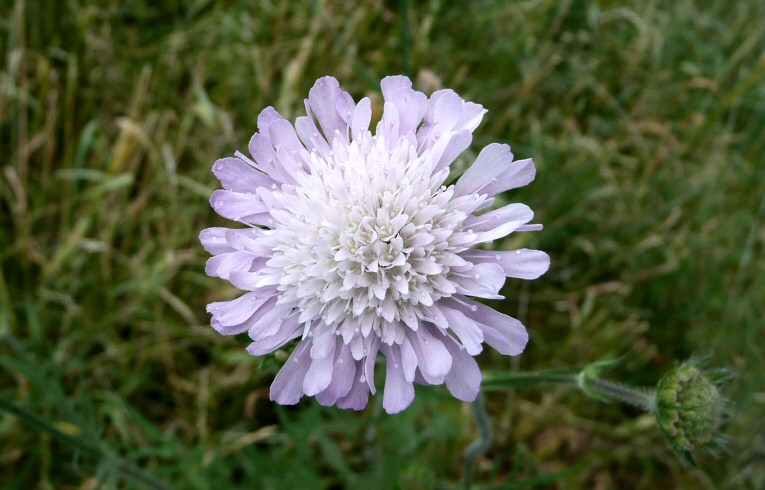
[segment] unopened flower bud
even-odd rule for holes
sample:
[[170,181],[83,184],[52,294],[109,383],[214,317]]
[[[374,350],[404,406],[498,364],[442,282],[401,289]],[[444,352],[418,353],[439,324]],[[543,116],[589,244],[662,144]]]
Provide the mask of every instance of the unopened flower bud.
[[720,434],[720,429],[726,417],[725,410],[725,401],[717,386],[729,377],[724,371],[705,371],[702,361],[691,360],[679,365],[661,378],[657,386],[655,401],[655,414],[660,431],[679,456],[691,465],[696,466],[692,451],[701,448],[714,452],[722,448],[723,438]]

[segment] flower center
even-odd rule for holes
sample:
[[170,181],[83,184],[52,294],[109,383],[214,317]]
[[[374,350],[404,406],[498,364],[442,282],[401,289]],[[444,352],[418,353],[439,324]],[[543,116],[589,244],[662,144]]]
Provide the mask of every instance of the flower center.
[[428,317],[422,311],[439,299],[454,294],[456,289],[448,277],[452,268],[466,267],[467,263],[456,254],[466,249],[462,223],[472,210],[462,209],[474,203],[474,196],[455,198],[453,188],[440,185],[445,177],[441,172],[433,177],[421,169],[425,166],[412,145],[404,138],[393,151],[375,138],[352,142],[345,153],[335,153],[329,157],[312,156],[312,169],[299,177],[300,187],[282,189],[277,200],[285,204],[285,213],[273,213],[276,222],[271,233],[277,243],[267,274],[278,274],[278,288],[282,293],[279,302],[293,305],[301,311],[301,322],[329,325],[348,338],[360,332],[365,338],[372,332],[390,341],[403,334],[404,324],[417,329],[417,317]]

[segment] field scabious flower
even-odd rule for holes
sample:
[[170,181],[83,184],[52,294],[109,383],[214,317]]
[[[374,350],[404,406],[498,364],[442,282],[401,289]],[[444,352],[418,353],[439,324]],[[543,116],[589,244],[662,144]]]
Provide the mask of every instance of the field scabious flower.
[[268,354],[295,339],[300,339],[271,386],[271,399],[282,404],[295,404],[304,395],[314,396],[322,404],[357,409],[365,408],[370,393],[375,394],[374,368],[379,353],[387,359],[383,405],[389,414],[404,410],[414,399],[413,382],[436,385],[444,383],[456,398],[471,402],[477,395],[482,377],[474,356],[481,352],[484,342],[505,355],[518,355],[527,343],[528,335],[521,322],[467,297],[497,299],[506,277],[535,279],[548,270],[549,256],[537,250],[487,251],[475,247],[515,232],[541,229],[541,225],[528,224],[534,213],[524,204],[510,204],[488,212],[496,194],[528,184],[536,175],[532,160],[515,161],[508,145],[489,144],[454,185],[445,185],[452,162],[471,144],[472,134],[486,112],[481,105],[464,101],[452,90],[439,90],[430,97],[413,89],[408,77],[395,76],[382,79],[383,113],[374,133],[369,130],[372,114],[370,98],[355,103],[333,77],[320,78],[313,86],[305,103],[307,115],[296,119],[294,126],[270,107],[259,113],[257,132],[248,143],[252,158],[237,152],[236,157],[219,159],[212,168],[224,188],[212,194],[211,205],[221,216],[249,225],[245,229],[211,228],[202,231],[200,241],[211,254],[206,270],[209,275],[225,279],[247,293],[237,299],[208,305],[213,327],[224,336],[247,332],[252,340],[247,350],[252,355]]

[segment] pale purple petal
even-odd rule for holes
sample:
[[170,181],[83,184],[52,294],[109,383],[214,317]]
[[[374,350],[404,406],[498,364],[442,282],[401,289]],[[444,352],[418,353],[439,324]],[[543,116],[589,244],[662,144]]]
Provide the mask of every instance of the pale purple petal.
[[490,263],[480,263],[463,273],[454,273],[451,277],[452,282],[457,285],[456,289],[458,293],[488,299],[504,299],[498,294],[505,281],[505,275],[503,270],[499,265]]
[[244,252],[235,251],[230,253],[223,253],[210,258],[207,260],[205,271],[208,276],[229,279],[232,272],[240,271],[249,269],[255,257],[251,254]]
[[267,354],[282,347],[288,342],[300,336],[302,332],[302,327],[297,321],[297,315],[292,315],[279,324],[278,329],[271,335],[251,343],[247,348],[248,353],[255,356]]
[[[298,138],[293,125],[283,118],[272,123],[269,127],[268,136],[276,151],[280,161],[284,164],[285,160],[279,150],[283,150],[292,158],[296,160],[300,160],[304,147]],[[287,171],[292,174],[302,167],[302,160],[299,165],[286,166]]]
[[315,116],[328,142],[331,143],[336,135],[342,135],[347,128],[346,124],[343,120],[338,111],[337,105],[341,92],[339,84],[337,80],[331,77],[321,77],[310,90],[308,101],[311,110]]
[[319,132],[314,122],[312,117],[306,116],[303,116],[296,118],[295,127],[301,141],[306,148],[319,154],[325,154],[329,153],[331,149],[329,144]]
[[426,379],[432,384],[440,384],[451,367],[451,357],[441,341],[430,333],[426,325],[424,325],[416,331],[407,330],[407,335],[416,354],[419,367]]
[[438,171],[449,166],[461,153],[469,147],[472,141],[472,132],[465,130],[461,130],[452,134],[449,140],[435,166],[434,170]]
[[456,398],[463,401],[470,402],[474,401],[479,393],[482,376],[478,365],[474,358],[467,352],[459,347],[457,343],[448,340],[443,342],[453,358],[452,367],[446,376],[445,381],[447,387],[450,392]]
[[284,147],[291,152],[299,152],[304,149],[292,124],[288,121],[272,107],[267,107],[258,115],[258,127],[262,135],[266,135],[275,149],[280,147]]
[[282,405],[294,405],[299,401],[303,394],[303,382],[306,373],[310,366],[310,340],[307,339],[300,342],[296,347],[282,368],[278,373],[271,386],[270,391],[270,399]]
[[319,393],[328,387],[332,380],[335,357],[334,355],[335,349],[335,344],[333,343],[332,348],[323,357],[317,358],[312,358],[311,364],[304,379],[303,386],[304,393],[309,396],[313,396]]
[[363,373],[368,387],[372,394],[376,393],[374,378],[374,370],[378,352],[381,344],[379,338],[375,336],[372,340],[368,352],[364,361],[364,366]]
[[488,112],[482,105],[471,102],[465,102],[461,111],[460,119],[457,124],[457,128],[464,129],[472,133],[479,125],[484,115]]
[[256,194],[242,193],[224,190],[217,190],[211,195],[210,202],[213,208],[222,216],[229,219],[246,222],[254,215],[268,211],[262,200]]
[[412,89],[412,83],[406,76],[388,76],[381,81],[381,85],[383,96],[386,102],[390,102],[394,104],[398,110],[399,118],[399,127],[402,134],[411,133],[416,132],[417,128],[423,117],[427,106],[427,95]]
[[254,311],[253,304],[257,304],[258,296],[252,293],[247,293],[232,301],[220,302],[211,303],[207,305],[207,312],[213,314],[213,320],[218,322],[223,325],[238,325],[244,322],[251,317]]
[[443,89],[433,93],[425,117],[428,122],[432,122],[436,131],[445,132],[450,131],[456,127],[460,119],[464,102],[459,95],[449,89]]
[[403,368],[405,379],[411,383],[414,379],[415,373],[418,366],[418,362],[417,355],[409,339],[406,337],[400,346],[401,358],[401,363]]
[[505,236],[514,231],[522,225],[533,219],[534,214],[528,206],[518,203],[514,203],[484,214],[479,216],[474,216],[465,221],[467,226],[470,226],[477,235],[476,243],[492,241]]
[[225,253],[235,252],[234,248],[230,246],[226,240],[225,235],[228,230],[230,229],[218,227],[213,227],[202,230],[199,237],[202,244],[206,251],[214,255]]
[[370,391],[367,383],[363,380],[360,379],[354,382],[349,393],[344,397],[337,401],[337,407],[345,409],[362,410],[367,406]]
[[385,353],[387,361],[383,403],[383,407],[387,413],[392,414],[398,413],[408,407],[412,402],[414,398],[414,388],[411,381],[407,381],[405,376],[397,346],[390,347],[386,345],[382,345],[383,349]]
[[346,396],[350,391],[355,380],[356,373],[361,370],[361,363],[354,361],[349,348],[339,340],[336,350],[336,358],[334,362],[332,381],[327,388],[317,395],[317,400],[324,405],[333,405],[337,400]]
[[462,175],[455,184],[455,195],[466,195],[474,192],[485,193],[482,189],[500,175],[506,168],[512,164],[513,158],[513,154],[509,145],[504,144],[492,143],[483,148],[474,162]]
[[260,187],[269,187],[276,182],[266,174],[255,169],[239,158],[230,157],[217,160],[213,167],[213,172],[223,185],[224,189],[239,192],[251,192]]
[[[461,311],[444,306],[440,309],[448,321],[450,329],[455,333],[466,350],[469,355],[478,355],[482,350],[482,343],[484,339],[482,328],[477,323],[466,316]],[[448,346],[448,342],[444,342]]]
[[526,249],[521,249],[513,251],[496,251],[474,250],[461,254],[465,259],[475,263],[497,263],[502,269],[505,276],[514,278],[527,279],[535,279],[541,276],[549,269],[550,263],[550,256],[543,251]]
[[351,127],[352,137],[354,140],[358,140],[363,132],[368,131],[371,120],[372,113],[371,108],[371,102],[369,98],[365,97],[359,101],[354,110],[351,122]]
[[497,177],[495,181],[489,183],[483,188],[481,192],[486,194],[492,196],[505,191],[525,186],[535,179],[536,169],[532,159],[526,159],[513,162],[508,166],[506,170]]
[[453,297],[444,301],[445,305],[461,312],[467,317],[476,322],[483,331],[485,341],[503,355],[518,355],[523,351],[528,341],[528,333],[520,321],[484,305],[464,297],[457,301]]
[[252,340],[257,341],[274,334],[290,313],[290,307],[278,304],[276,297],[271,297],[260,307],[258,313],[248,329],[248,334]]

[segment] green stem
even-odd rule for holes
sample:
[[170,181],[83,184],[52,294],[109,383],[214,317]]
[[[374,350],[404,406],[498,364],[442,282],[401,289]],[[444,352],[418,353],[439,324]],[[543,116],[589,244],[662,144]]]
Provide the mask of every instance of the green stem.
[[587,378],[583,377],[581,383],[586,386],[580,386],[585,393],[596,398],[602,399],[606,401],[621,401],[643,409],[647,411],[653,411],[654,405],[654,395],[652,391],[633,387],[612,381],[594,378]]
[[485,372],[482,384],[484,390],[502,390],[518,388],[526,388],[547,385],[567,385],[577,387],[589,397],[603,401],[621,401],[649,411],[653,411],[654,401],[654,392],[643,388],[634,387],[598,377],[601,368],[597,363],[584,368],[574,368],[519,372]]
[[515,372],[501,372],[491,371],[485,372],[483,376],[482,387],[489,390],[505,389],[510,388],[523,388],[544,385],[577,385],[577,377],[584,370],[581,368],[569,368],[565,369],[554,369],[537,371]]
[[480,434],[479,438],[470,445],[466,450],[464,456],[465,461],[463,483],[463,489],[468,490],[471,488],[473,477],[475,462],[478,456],[486,451],[491,443],[493,434],[488,414],[486,410],[483,395],[484,394],[480,393],[472,405],[478,426]]

